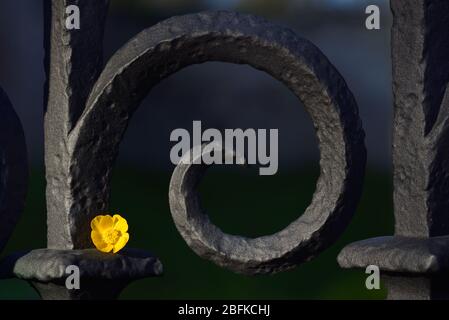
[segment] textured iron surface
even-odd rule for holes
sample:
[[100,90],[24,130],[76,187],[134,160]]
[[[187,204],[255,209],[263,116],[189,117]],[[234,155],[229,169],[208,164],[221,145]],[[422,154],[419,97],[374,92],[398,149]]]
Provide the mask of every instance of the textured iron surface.
[[0,254],[9,239],[18,220],[24,208],[28,182],[28,169],[26,143],[22,126],[7,96],[0,87]]
[[384,274],[382,277],[387,288],[388,292],[388,300],[430,300],[428,299],[436,300],[449,299],[449,296],[447,288],[449,287],[449,277],[445,274],[437,274],[429,276],[421,275],[421,276],[405,274],[405,275],[396,273],[392,274]]
[[[258,18],[231,13],[214,13],[183,17],[185,25],[192,26],[199,20],[198,27],[210,29],[206,38],[206,31],[196,32],[203,37],[199,50],[203,59],[213,60],[217,59],[239,63],[246,63],[267,72],[290,88],[304,104],[316,128],[321,155],[321,173],[312,202],[304,214],[285,229],[273,235],[253,239],[225,234],[210,222],[200,208],[196,188],[205,166],[182,164],[177,167],[173,175],[170,188],[170,205],[177,227],[189,245],[197,254],[233,271],[250,274],[271,273],[285,270],[312,258],[336,239],[346,226],[355,209],[360,193],[365,162],[364,135],[360,125],[355,102],[342,78],[318,49],[309,42],[298,37],[290,30],[270,24]],[[193,41],[185,37],[174,42],[179,36],[173,35],[173,45],[166,43],[166,50],[173,54],[186,40]]]
[[394,175],[394,195],[395,237],[376,238],[351,244],[340,253],[338,260],[341,266],[346,268],[359,267],[375,264],[389,274],[386,280],[390,299],[431,299],[448,298],[449,289],[448,280],[440,274],[448,271],[449,263],[448,237],[449,231],[449,94],[448,86],[449,78],[449,2],[437,0],[391,0],[391,6],[394,17],[392,32],[393,85],[394,97],[393,155]]
[[143,250],[129,249],[125,248],[116,254],[103,253],[95,249],[73,250],[64,250],[40,249],[34,250],[19,258],[15,263],[13,271],[18,278],[43,282],[62,280],[68,276],[65,272],[67,266],[72,265],[77,265],[80,269],[80,274],[81,278],[111,279],[137,279],[150,276],[162,275],[162,264],[155,256],[148,252]]
[[[65,196],[71,200],[73,213],[76,217],[70,226],[78,246],[87,246],[90,219],[107,205],[112,167],[117,155],[119,145],[131,115],[153,86],[166,77],[188,65],[210,61],[222,61],[250,65],[268,73],[285,84],[303,102],[315,125],[321,153],[321,176],[318,182],[314,199],[304,216],[285,231],[268,241],[254,240],[252,252],[239,252],[244,246],[236,246],[234,252],[226,251],[229,264],[242,271],[249,269],[261,260],[277,262],[255,267],[253,272],[268,272],[286,269],[296,262],[308,259],[320,249],[333,242],[347,224],[355,209],[361,190],[365,161],[364,137],[355,101],[341,76],[320,51],[309,42],[296,36],[291,30],[270,23],[258,17],[228,12],[207,12],[171,18],[140,33],[113,56],[104,69],[89,96],[86,109],[71,132],[67,144],[70,190]],[[277,249],[269,248],[269,244],[277,245]],[[297,246],[288,246],[291,241]],[[287,255],[290,259],[279,259]],[[244,263],[240,268],[236,263]],[[247,240],[239,239],[242,244]]]
[[446,89],[449,81],[449,10],[449,1],[431,0],[392,0],[391,5],[394,16],[394,24],[392,30],[393,89],[395,106],[393,142],[394,186],[394,206],[396,234],[405,236],[418,237],[440,236],[449,234],[449,93]]
[[[68,173],[71,161],[68,149],[69,134],[83,110],[87,97],[103,66],[102,62],[103,54],[103,31],[109,1],[105,0],[86,1],[82,0],[44,0],[46,29],[45,36],[47,81],[45,91],[45,159],[47,190],[46,194],[47,200],[48,247],[60,249],[78,249],[88,247],[86,242],[80,244],[76,237],[77,231],[75,225],[79,215],[84,214],[76,209],[78,199],[73,199],[71,194],[73,181]],[[81,16],[81,29],[68,30],[65,25],[66,17],[66,7],[73,4],[80,8]]]
[[449,236],[436,237],[430,238],[412,238],[395,236],[397,237],[379,237],[353,243],[344,248],[338,257],[338,263],[344,268],[354,267],[363,268],[371,264],[379,266],[381,270],[389,272],[414,273],[422,274],[433,273],[441,273],[449,271]]
[[[124,287],[134,280],[149,277],[160,276],[162,272],[162,265],[158,258],[146,251],[134,249],[123,249],[117,254],[102,253],[95,249],[71,250],[38,249],[21,255],[14,255],[6,258],[0,266],[0,275],[5,278],[15,276],[21,279],[29,281],[43,299],[68,299],[72,300],[85,299],[109,299],[116,298]],[[65,269],[71,265],[78,266],[80,271],[80,289],[74,290],[68,290],[64,282],[68,276]]]

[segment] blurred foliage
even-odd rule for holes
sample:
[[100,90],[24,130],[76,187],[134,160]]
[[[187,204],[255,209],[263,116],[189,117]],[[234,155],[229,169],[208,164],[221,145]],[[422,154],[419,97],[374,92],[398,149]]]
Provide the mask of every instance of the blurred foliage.
[[[392,190],[389,175],[385,172],[368,171],[365,181],[364,193],[358,211],[347,230],[337,243],[313,260],[291,271],[270,276],[248,277],[232,273],[198,257],[188,248],[174,226],[168,207],[168,186],[170,177],[169,173],[157,173],[119,167],[114,173],[111,213],[119,213],[126,217],[130,226],[130,242],[128,246],[148,249],[158,255],[164,264],[164,275],[159,278],[140,280],[130,285],[122,294],[122,299],[216,299],[220,298],[245,299],[377,299],[385,297],[385,289],[369,291],[364,287],[366,276],[362,270],[342,270],[338,266],[335,258],[343,246],[353,241],[393,233],[393,219],[391,207]],[[200,186],[203,204],[214,222],[226,232],[254,236],[276,232],[293,220],[306,208],[312,196],[318,171],[314,166],[295,172],[281,172],[274,176],[258,176],[254,169],[211,169]],[[26,210],[4,254],[15,251],[45,246],[45,216],[44,179],[42,171],[33,171]],[[14,279],[0,281],[0,299],[34,299],[38,297],[24,281]]]

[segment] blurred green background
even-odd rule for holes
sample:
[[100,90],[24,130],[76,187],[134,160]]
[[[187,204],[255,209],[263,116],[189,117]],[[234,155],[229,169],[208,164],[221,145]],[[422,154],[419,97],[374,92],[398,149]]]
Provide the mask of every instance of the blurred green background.
[[[380,299],[385,297],[385,289],[368,291],[365,287],[366,276],[363,270],[343,270],[338,267],[336,257],[341,248],[352,241],[393,233],[393,215],[391,209],[391,182],[387,173],[368,170],[362,199],[356,214],[347,230],[337,243],[313,260],[291,271],[275,275],[250,277],[234,274],[196,256],[186,245],[173,224],[168,205],[168,187],[170,176],[166,174],[139,171],[134,169],[118,168],[115,172],[110,213],[119,213],[127,218],[130,226],[130,237],[129,247],[145,248],[155,253],[164,263],[164,275],[159,278],[140,280],[130,285],[122,294],[121,299],[323,299]],[[204,206],[214,222],[226,232],[251,236],[273,233],[284,227],[301,213],[308,204],[313,193],[318,172],[317,167],[311,166],[297,172],[290,172],[273,176],[258,176],[255,170],[234,168],[210,169],[200,188]],[[45,223],[44,180],[42,171],[33,170],[31,178],[31,184],[26,210],[4,254],[25,249],[45,247]],[[0,299],[37,299],[37,294],[22,280],[2,280],[0,284]]]

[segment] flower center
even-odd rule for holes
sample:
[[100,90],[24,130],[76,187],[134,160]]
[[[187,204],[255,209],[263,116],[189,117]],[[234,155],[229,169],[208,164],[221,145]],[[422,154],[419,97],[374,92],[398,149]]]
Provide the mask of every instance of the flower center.
[[111,229],[107,231],[106,231],[103,236],[104,241],[108,244],[114,244],[119,240],[120,236],[120,231],[114,230],[115,229]]

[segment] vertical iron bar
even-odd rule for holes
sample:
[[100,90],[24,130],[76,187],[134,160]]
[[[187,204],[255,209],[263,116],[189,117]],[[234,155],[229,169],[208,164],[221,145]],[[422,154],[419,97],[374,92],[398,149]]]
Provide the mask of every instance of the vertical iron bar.
[[[81,240],[76,237],[77,230],[73,220],[83,212],[77,212],[77,205],[72,199],[70,184],[76,183],[70,178],[69,168],[70,164],[70,158],[67,153],[68,134],[85,108],[86,100],[103,66],[103,34],[109,0],[86,1],[82,0],[44,0],[46,26],[45,44],[46,54],[45,63],[47,75],[45,102],[45,160],[47,187],[47,205],[48,247],[58,249],[76,249],[88,247],[87,240]],[[71,30],[66,28],[66,8],[71,5],[76,5],[80,8],[81,19],[81,26],[79,30],[75,29]]]
[[390,0],[394,20],[392,31],[392,50],[394,106],[393,148],[395,236],[369,239],[351,244],[342,250],[338,258],[340,265],[345,268],[362,267],[372,264],[378,265],[383,272],[390,299],[436,299],[449,298],[449,282],[446,274],[449,268],[449,90],[447,90],[449,79],[449,0]]
[[449,149],[444,145],[447,134],[442,122],[447,120],[447,102],[443,101],[449,79],[449,2],[442,0],[392,0],[391,5],[394,17],[392,32],[393,87],[394,97],[393,161],[394,167],[394,209],[396,225],[395,233],[402,236],[421,237],[439,236],[449,234],[449,179],[447,161],[449,154]]

